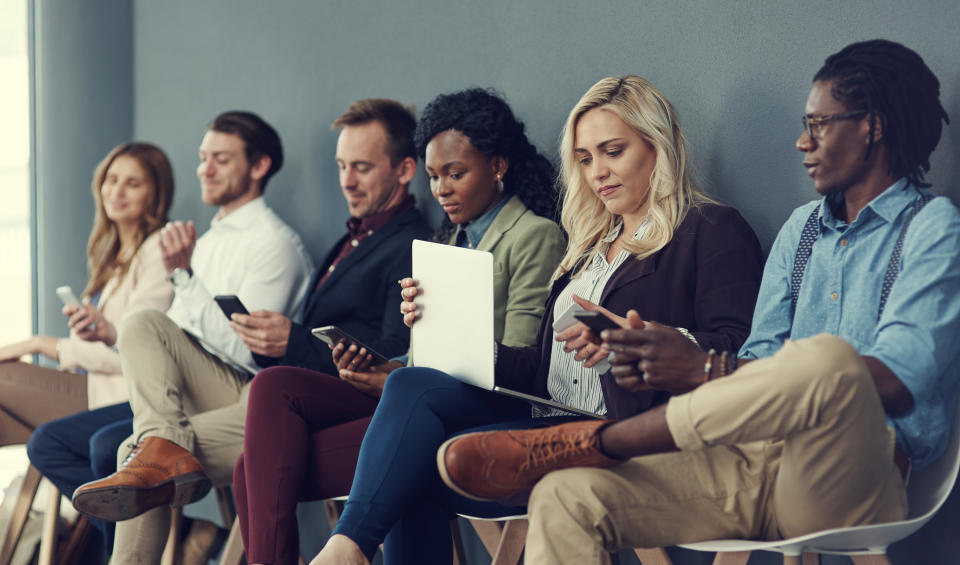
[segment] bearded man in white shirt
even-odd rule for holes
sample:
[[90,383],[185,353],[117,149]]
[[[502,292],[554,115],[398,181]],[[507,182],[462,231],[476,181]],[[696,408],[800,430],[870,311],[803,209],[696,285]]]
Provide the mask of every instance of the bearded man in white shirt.
[[[248,349],[233,330],[212,297],[219,294],[234,294],[251,310],[270,310],[293,316],[309,282],[313,265],[298,235],[267,207],[262,196],[268,180],[283,164],[282,146],[276,131],[260,117],[248,112],[232,111],[219,115],[207,130],[200,145],[198,173],[204,203],[220,207],[208,230],[200,239],[192,222],[172,222],[161,230],[162,259],[175,287],[175,297],[167,314],[148,310],[129,316],[121,326],[117,342],[133,415],[133,434],[118,452],[118,473],[78,488],[73,499],[78,510],[118,522],[112,563],[144,562],[161,554],[170,526],[170,506],[179,506],[202,498],[209,490],[212,482],[229,482],[236,457],[242,448],[242,428],[231,424],[244,419],[250,374],[236,365],[256,366]],[[145,506],[161,505],[132,519]]]

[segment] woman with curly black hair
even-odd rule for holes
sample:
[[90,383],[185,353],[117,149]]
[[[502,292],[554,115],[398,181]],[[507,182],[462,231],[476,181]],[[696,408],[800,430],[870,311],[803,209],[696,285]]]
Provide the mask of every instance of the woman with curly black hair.
[[[486,90],[473,89],[437,97],[425,109],[414,136],[418,156],[424,160],[432,193],[447,214],[435,240],[490,252],[494,260],[494,332],[497,340],[518,348],[534,343],[552,274],[563,255],[566,240],[554,219],[557,199],[553,189],[554,169],[526,138],[523,126],[502,99]],[[296,378],[311,379],[311,395],[293,393],[281,380],[257,378],[248,400],[247,431],[269,429],[278,421],[293,422],[303,434],[282,439],[290,446],[266,466],[248,464],[244,458],[265,451],[256,447],[254,433],[246,435],[245,452],[235,467],[234,479],[243,540],[250,563],[295,564],[299,558],[295,509],[297,502],[343,495],[349,491],[359,447],[370,419],[331,405],[329,376],[304,370]],[[370,356],[365,350],[345,349],[342,343],[332,351],[341,377],[372,405],[368,397],[379,398],[390,372],[406,364],[398,360],[369,368]]]

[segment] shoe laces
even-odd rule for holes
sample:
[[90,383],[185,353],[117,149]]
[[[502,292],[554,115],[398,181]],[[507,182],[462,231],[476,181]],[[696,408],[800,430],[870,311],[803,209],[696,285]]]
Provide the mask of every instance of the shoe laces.
[[120,466],[121,468],[126,466],[141,450],[141,444],[127,444],[132,446],[131,450],[122,462]]
[[529,470],[561,463],[570,458],[595,454],[599,443],[599,436],[591,430],[581,430],[574,432],[563,432],[556,430],[544,431],[540,433],[529,434],[520,442],[526,447],[527,459],[520,467],[521,471]]

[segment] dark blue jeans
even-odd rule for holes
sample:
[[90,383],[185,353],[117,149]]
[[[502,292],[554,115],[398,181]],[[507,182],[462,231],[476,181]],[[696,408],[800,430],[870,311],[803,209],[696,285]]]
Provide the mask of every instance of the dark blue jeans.
[[[132,434],[132,412],[128,403],[121,403],[79,413],[43,424],[36,429],[27,445],[27,452],[31,463],[65,495],[71,497],[76,488],[85,483],[105,477],[116,470],[117,451],[124,440]],[[88,517],[90,523],[101,532],[108,556],[112,549],[114,524]]]
[[437,470],[436,455],[438,448],[448,437],[480,427],[487,429],[525,428],[555,424],[572,418],[552,418],[530,419],[530,404],[465,384],[439,371],[426,368],[404,368],[393,372],[388,379],[381,399],[362,443],[350,495],[334,533],[345,535],[357,543],[370,560],[380,543],[384,543],[384,562],[389,565],[405,563],[449,563],[453,559],[448,520],[454,512],[481,517],[497,517],[526,513],[525,507],[508,507],[492,502],[479,502],[461,497],[446,487]]

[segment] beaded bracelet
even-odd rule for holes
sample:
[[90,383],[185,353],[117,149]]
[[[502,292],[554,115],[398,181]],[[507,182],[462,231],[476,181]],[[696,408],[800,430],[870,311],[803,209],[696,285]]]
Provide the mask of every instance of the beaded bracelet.
[[716,355],[715,349],[710,349],[707,353],[708,356],[704,366],[704,378],[703,382],[705,383],[709,381],[711,373],[714,356]]
[[728,373],[728,352],[725,350],[721,352],[720,361],[720,377],[725,377]]

